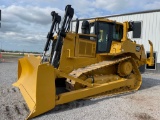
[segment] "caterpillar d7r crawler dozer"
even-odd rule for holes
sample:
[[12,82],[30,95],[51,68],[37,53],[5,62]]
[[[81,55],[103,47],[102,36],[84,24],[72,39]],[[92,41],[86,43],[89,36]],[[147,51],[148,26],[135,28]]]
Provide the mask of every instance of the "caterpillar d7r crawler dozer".
[[[48,32],[47,40],[42,58],[31,55],[26,56],[18,60],[18,81],[13,85],[19,88],[30,110],[30,114],[28,118],[34,117],[52,109],[57,105],[67,103],[75,100],[98,95],[103,93],[105,95],[122,93],[131,91],[138,90],[141,85],[142,80],[141,75],[138,68],[142,65],[147,64],[151,66],[154,64],[153,51],[153,46],[151,41],[149,41],[150,47],[150,57],[146,59],[145,51],[143,45],[138,44],[134,41],[130,40],[127,36],[127,32],[134,30],[134,22],[125,22],[121,23],[114,21],[102,18],[96,18],[93,20],[87,21],[83,21],[81,28],[83,33],[79,34],[78,31],[79,25],[79,21],[77,18],[76,28],[75,32],[69,32],[70,23],[74,13],[74,9],[68,4],[65,9],[65,13],[63,21],[60,29],[57,29],[61,20],[61,18],[57,13],[53,12],[51,13],[52,17],[52,24],[49,34]],[[45,61],[46,52],[49,50],[49,46],[51,46],[50,51],[51,51],[49,60]],[[56,30],[58,35],[54,36],[53,35]]]

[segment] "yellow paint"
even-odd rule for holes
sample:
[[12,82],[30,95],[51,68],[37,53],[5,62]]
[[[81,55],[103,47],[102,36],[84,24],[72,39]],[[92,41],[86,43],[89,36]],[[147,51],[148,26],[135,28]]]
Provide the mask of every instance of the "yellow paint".
[[43,113],[45,112],[43,111],[47,111],[55,107],[55,100],[56,96],[55,91],[55,84],[54,80],[56,76],[54,70],[54,69],[51,65],[47,64],[41,64],[40,66],[40,60],[33,56],[29,56],[28,58],[27,56],[19,60],[19,62],[18,67],[22,69],[18,69],[19,77],[17,82],[12,85],[19,87],[20,90],[31,112],[28,118],[31,118]]
[[154,61],[153,50],[153,43],[149,40],[148,39],[150,46],[150,57],[146,60],[148,61],[146,61],[149,66],[153,66],[154,65]]

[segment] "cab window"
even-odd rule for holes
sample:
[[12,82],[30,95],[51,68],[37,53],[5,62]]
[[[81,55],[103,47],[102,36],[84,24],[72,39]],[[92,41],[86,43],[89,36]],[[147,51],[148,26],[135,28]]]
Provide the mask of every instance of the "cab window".
[[98,51],[101,52],[105,52],[107,49],[107,44],[109,33],[109,24],[104,22],[99,22],[99,26],[98,24],[99,28],[98,34],[99,32],[98,37],[98,45],[97,48],[98,46]]
[[121,40],[123,36],[123,26],[118,24],[115,24],[113,27],[113,40]]

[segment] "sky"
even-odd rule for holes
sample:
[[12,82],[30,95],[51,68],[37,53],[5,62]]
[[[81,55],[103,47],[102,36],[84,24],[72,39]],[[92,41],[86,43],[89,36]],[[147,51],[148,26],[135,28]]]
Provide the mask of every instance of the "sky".
[[52,18],[50,14],[53,11],[55,11],[63,18],[65,6],[69,4],[74,8],[74,15],[73,19],[80,18],[86,18],[102,16],[117,14],[127,13],[141,11],[157,9],[160,9],[160,0],[0,0],[0,8],[2,12],[1,18],[0,39],[0,49],[9,50],[27,51],[34,52],[42,52],[46,41],[46,37],[49,31],[52,22]]

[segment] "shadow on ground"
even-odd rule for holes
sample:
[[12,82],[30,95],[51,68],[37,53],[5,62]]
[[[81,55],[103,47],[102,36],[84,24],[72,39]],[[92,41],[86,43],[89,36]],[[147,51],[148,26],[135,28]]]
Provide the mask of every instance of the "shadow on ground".
[[148,89],[152,87],[159,86],[160,84],[160,79],[158,80],[159,79],[147,78],[143,78],[142,80],[142,84],[140,88],[140,90],[143,90]]

